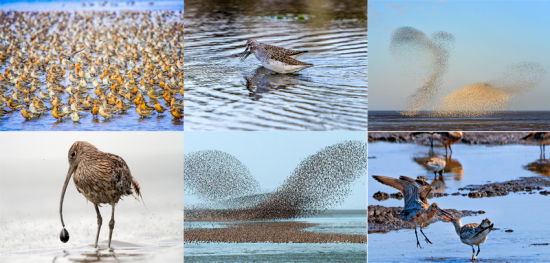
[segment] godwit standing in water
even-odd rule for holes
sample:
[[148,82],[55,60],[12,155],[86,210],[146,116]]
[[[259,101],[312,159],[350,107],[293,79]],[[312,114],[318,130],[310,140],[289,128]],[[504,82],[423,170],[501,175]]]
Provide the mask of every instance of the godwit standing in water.
[[72,174],[74,173],[74,182],[78,192],[84,195],[86,199],[94,204],[97,215],[98,228],[94,247],[97,247],[102,220],[98,207],[101,204],[110,204],[112,207],[112,216],[109,225],[110,230],[109,235],[108,247],[110,248],[111,240],[115,222],[114,217],[115,206],[122,196],[133,194],[132,188],[141,198],[140,187],[136,180],[132,177],[131,173],[125,161],[120,157],[113,154],[100,151],[90,143],[81,141],[77,141],[71,147],[68,154],[69,168],[63,188],[60,203],[60,215],[63,228],[60,237],[61,241],[65,243],[69,240],[69,235],[65,227],[62,215],[62,208],[64,196],[66,189]]
[[[444,216],[442,217],[453,223],[454,227],[462,242],[463,243],[471,246],[473,251],[472,257],[472,261],[476,260],[480,250],[480,244],[485,242],[489,234],[492,230],[494,225],[488,218],[482,220],[481,224],[473,223],[467,224],[463,226],[459,218],[455,218]],[[477,255],[474,248],[474,244],[478,246]],[[447,211],[443,213],[448,214]]]
[[550,132],[533,132],[528,135],[521,139],[523,139],[523,140],[536,142],[540,147],[541,153],[541,158],[542,160],[545,156],[545,146],[546,144],[550,144]]
[[245,51],[241,54],[240,61],[243,62],[252,52],[265,68],[280,73],[293,73],[313,66],[313,64],[302,62],[295,59],[297,57],[308,51],[291,50],[258,42],[252,38],[247,41],[247,42]]
[[373,175],[373,178],[381,183],[392,187],[402,192],[404,196],[404,208],[402,212],[398,214],[399,218],[414,225],[415,227],[415,233],[417,241],[417,246],[421,248],[418,238],[416,227],[420,225],[420,231],[425,238],[426,242],[432,244],[432,243],[425,235],[422,230],[423,224],[430,220],[434,216],[437,211],[441,211],[437,203],[428,204],[426,197],[433,188],[423,180],[418,179],[416,180],[412,178],[404,176],[400,176],[399,179],[389,177]]
[[434,172],[434,181],[438,172],[442,177],[444,168],[445,168],[446,162],[444,159],[437,157],[433,157],[426,161],[426,164],[429,170]]
[[452,156],[452,150],[451,145],[458,142],[462,139],[464,133],[460,132],[415,132],[410,135],[414,136],[422,134],[429,134],[432,136],[429,138],[430,142],[431,149],[433,149],[433,141],[434,139],[438,140],[444,145],[446,153],[446,157],[447,155],[447,146],[449,149]]

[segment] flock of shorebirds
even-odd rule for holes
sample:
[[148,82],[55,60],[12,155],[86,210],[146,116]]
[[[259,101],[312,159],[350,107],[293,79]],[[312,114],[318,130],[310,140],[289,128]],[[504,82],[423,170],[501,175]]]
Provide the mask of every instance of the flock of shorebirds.
[[[473,251],[472,257],[472,261],[477,259],[480,251],[480,244],[485,242],[494,225],[488,218],[482,220],[481,224],[473,223],[463,225],[459,218],[440,208],[437,203],[428,204],[427,196],[433,189],[422,176],[415,179],[409,177],[403,176],[396,178],[374,175],[373,178],[379,182],[401,191],[404,197],[404,208],[398,217],[406,222],[414,225],[416,238],[418,247],[422,248],[419,241],[416,228],[420,226],[420,231],[425,238],[425,242],[433,244],[422,231],[423,226],[438,213],[446,220],[452,223],[462,243],[471,246]],[[421,132],[411,134],[415,136],[422,134],[429,134],[431,146],[433,150],[433,139],[439,140],[445,147],[447,157],[447,147],[452,154],[451,145],[460,141],[463,135],[462,132]],[[544,156],[546,144],[550,144],[550,132],[533,132],[522,138],[523,140],[540,144],[541,156]],[[441,175],[446,165],[445,159],[437,157],[433,157],[425,162],[430,171],[434,172],[434,176]],[[478,248],[476,253],[474,246]]]
[[58,120],[70,118],[77,123],[83,116],[90,114],[95,118],[101,116],[106,119],[133,109],[141,118],[157,114],[162,115],[168,112],[176,119],[183,119],[183,101],[184,92],[183,79],[183,18],[181,13],[171,12],[123,12],[112,12],[40,12],[0,12],[0,69],[5,69],[0,74],[0,118],[8,113],[18,112],[27,120],[50,116]]

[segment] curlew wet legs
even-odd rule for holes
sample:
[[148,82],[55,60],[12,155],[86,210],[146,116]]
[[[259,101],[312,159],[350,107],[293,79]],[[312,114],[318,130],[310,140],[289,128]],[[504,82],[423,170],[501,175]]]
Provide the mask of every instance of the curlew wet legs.
[[98,229],[97,232],[94,248],[95,246],[97,249],[98,243],[98,241],[100,230],[102,223],[102,218],[99,211],[98,206],[97,204],[94,204],[97,216]]
[[110,221],[109,224],[110,231],[109,236],[108,248],[110,248],[111,241],[113,229],[114,229],[115,222],[114,217],[115,205],[113,202],[112,207],[112,216]]

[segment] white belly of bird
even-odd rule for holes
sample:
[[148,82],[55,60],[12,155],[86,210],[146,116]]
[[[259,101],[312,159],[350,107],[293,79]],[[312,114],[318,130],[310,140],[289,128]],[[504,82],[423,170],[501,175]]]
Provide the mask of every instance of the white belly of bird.
[[285,74],[286,73],[293,73],[301,70],[306,68],[308,66],[304,65],[291,65],[275,60],[269,60],[261,63],[263,66],[268,69],[276,72]]

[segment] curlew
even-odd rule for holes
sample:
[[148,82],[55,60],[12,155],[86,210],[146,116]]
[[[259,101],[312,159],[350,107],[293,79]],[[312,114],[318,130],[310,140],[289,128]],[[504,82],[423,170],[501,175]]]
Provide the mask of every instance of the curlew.
[[404,196],[404,210],[396,216],[407,222],[414,225],[416,238],[418,247],[422,248],[419,241],[416,228],[420,225],[420,231],[425,238],[426,242],[432,244],[432,243],[422,231],[423,225],[431,219],[437,211],[442,211],[439,207],[437,203],[433,203],[430,205],[427,201],[427,195],[432,191],[432,187],[426,182],[420,179],[416,179],[404,176],[400,176],[399,179],[395,178],[374,175],[373,178],[379,182],[401,191]]
[[[462,243],[466,244],[471,246],[473,251],[472,257],[472,261],[476,260],[478,255],[480,251],[480,244],[484,243],[487,239],[488,235],[492,230],[494,225],[488,218],[482,220],[481,224],[473,223],[467,224],[463,226],[460,219],[451,217],[443,216],[443,218],[453,223],[456,231],[460,238]],[[477,253],[475,252],[474,245],[477,245],[478,249]],[[447,212],[442,213],[447,214],[450,216]]]
[[297,57],[308,51],[301,51],[285,49],[280,47],[270,45],[259,42],[252,38],[247,41],[247,42],[245,51],[241,54],[240,61],[243,62],[252,52],[265,68],[280,73],[293,73],[313,66],[313,64],[302,62],[295,59]]
[[532,142],[536,142],[540,147],[541,155],[541,159],[544,159],[545,155],[545,146],[546,144],[550,144],[550,132],[533,132],[528,135],[522,138],[523,140]]
[[129,168],[124,160],[119,156],[109,153],[102,152],[90,143],[81,141],[77,141],[71,147],[68,154],[69,168],[62,191],[60,203],[60,215],[63,228],[60,235],[61,242],[66,243],[69,239],[69,235],[64,223],[62,215],[62,209],[65,192],[72,174],[74,173],[73,181],[79,193],[83,194],[87,200],[94,204],[97,217],[98,228],[94,247],[97,247],[102,220],[98,207],[102,204],[110,204],[112,207],[112,215],[109,224],[110,228],[108,246],[110,248],[113,230],[115,222],[114,215],[115,206],[123,196],[132,195],[134,190],[137,196],[141,196],[139,183],[132,176]]

